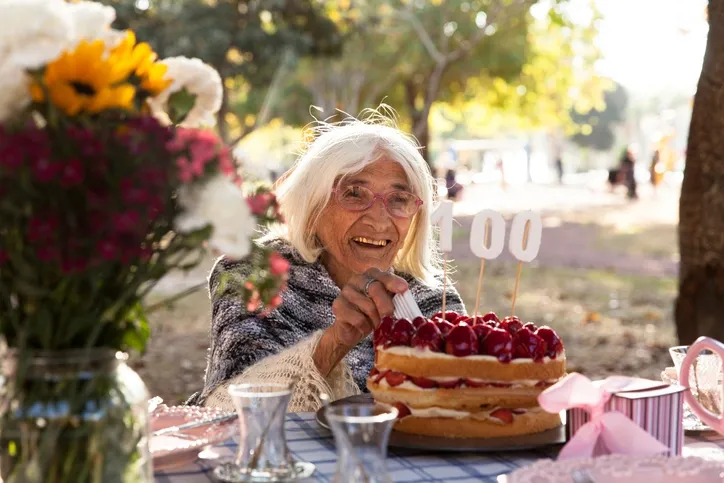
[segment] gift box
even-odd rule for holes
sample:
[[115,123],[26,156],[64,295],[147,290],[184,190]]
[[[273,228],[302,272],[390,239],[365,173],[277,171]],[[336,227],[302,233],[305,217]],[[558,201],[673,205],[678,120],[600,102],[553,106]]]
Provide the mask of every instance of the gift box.
[[539,402],[546,411],[552,412],[566,410],[567,420],[568,443],[561,451],[559,458],[592,457],[611,454],[631,454],[638,455],[665,454],[676,456],[681,454],[683,442],[683,399],[685,388],[670,385],[657,381],[619,376],[613,376],[601,381],[592,381],[574,372],[539,395]]
[[[619,390],[611,394],[609,401],[604,405],[604,411],[616,411],[623,414],[667,447],[671,456],[681,455],[684,437],[683,426],[683,394],[685,387],[666,385],[656,381],[648,381],[651,387]],[[567,429],[569,439],[585,424],[591,420],[589,412],[583,408],[572,408],[567,413],[568,422]],[[603,441],[598,440],[596,453],[603,454],[610,454]]]

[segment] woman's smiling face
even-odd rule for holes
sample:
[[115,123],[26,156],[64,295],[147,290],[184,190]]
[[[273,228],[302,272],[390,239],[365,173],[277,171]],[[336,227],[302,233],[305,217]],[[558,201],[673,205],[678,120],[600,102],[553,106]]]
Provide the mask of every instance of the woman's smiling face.
[[[368,209],[361,211],[350,211],[340,206],[337,196],[333,196],[320,215],[317,225],[317,236],[325,249],[321,259],[338,286],[344,285],[351,276],[362,273],[372,267],[387,271],[391,267],[398,252],[403,245],[414,217],[407,218],[391,216],[381,198],[377,198]],[[376,194],[385,194],[395,191],[411,191],[405,171],[399,163],[384,156],[367,166],[361,171],[342,180],[337,187],[337,191],[358,187],[365,188]]]

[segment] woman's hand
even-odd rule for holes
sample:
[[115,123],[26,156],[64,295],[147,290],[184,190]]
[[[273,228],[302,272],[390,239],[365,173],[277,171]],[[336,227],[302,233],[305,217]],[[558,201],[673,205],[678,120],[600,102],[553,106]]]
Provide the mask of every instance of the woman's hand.
[[364,274],[353,277],[343,288],[339,297],[333,302],[332,309],[336,319],[333,325],[326,330],[322,336],[313,357],[317,367],[324,376],[328,375],[337,363],[355,346],[375,329],[382,317],[393,314],[394,310],[392,298],[395,294],[404,293],[408,288],[407,281],[393,274],[373,268],[368,270]]

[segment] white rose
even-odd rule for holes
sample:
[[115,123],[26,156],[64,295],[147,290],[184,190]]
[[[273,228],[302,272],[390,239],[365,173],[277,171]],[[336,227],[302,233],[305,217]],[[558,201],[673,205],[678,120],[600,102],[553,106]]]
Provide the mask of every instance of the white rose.
[[173,222],[178,233],[187,233],[204,227],[210,224],[214,228],[211,237],[207,242],[210,246],[232,258],[239,259],[243,258],[249,254],[251,246],[251,238],[257,230],[257,220],[250,211],[240,188],[223,175],[217,175],[201,185],[197,184],[184,186],[179,190],[179,202],[185,211]]
[[35,69],[58,57],[60,53],[71,45],[73,41],[75,28],[71,12],[66,3],[60,0],[0,0],[0,63],[4,64],[8,62],[29,69]]
[[10,62],[6,62],[0,65],[0,123],[13,118],[19,112],[27,106],[31,101],[28,87],[29,79],[23,68]]
[[170,122],[167,114],[169,97],[174,93],[180,91],[185,88],[188,92],[196,96],[195,104],[181,125],[189,127],[197,127],[201,125],[214,125],[216,121],[215,116],[221,105],[223,87],[220,75],[214,68],[198,59],[182,57],[171,57],[161,62],[169,67],[165,77],[173,80],[171,85],[157,96],[148,101],[155,116],[164,122]]
[[114,8],[102,5],[93,1],[81,1],[76,3],[68,3],[67,6],[74,25],[74,41],[78,42],[85,39],[90,41],[100,39],[105,41],[109,38],[113,39],[113,32],[110,27],[116,17],[116,13]]

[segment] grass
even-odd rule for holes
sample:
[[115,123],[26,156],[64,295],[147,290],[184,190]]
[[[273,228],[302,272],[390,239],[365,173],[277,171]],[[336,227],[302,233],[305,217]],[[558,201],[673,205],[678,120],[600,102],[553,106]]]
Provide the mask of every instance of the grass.
[[614,229],[605,229],[598,227],[598,235],[596,245],[600,250],[615,253],[623,253],[654,258],[678,260],[678,238],[676,228],[670,225],[651,225],[649,226],[631,226]]

